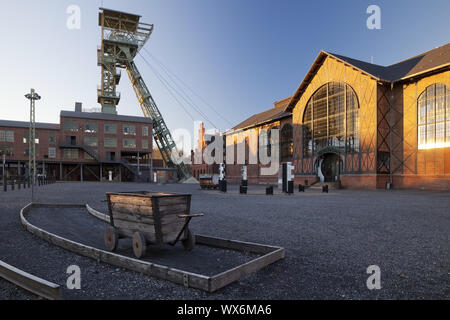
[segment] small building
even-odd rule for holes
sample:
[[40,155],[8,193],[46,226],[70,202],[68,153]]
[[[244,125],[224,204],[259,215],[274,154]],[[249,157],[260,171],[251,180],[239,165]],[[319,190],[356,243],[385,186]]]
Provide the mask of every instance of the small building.
[[[288,162],[292,162],[293,152],[293,138],[292,113],[286,111],[287,106],[291,98],[286,98],[275,103],[273,108],[254,115],[237,125],[225,133],[226,145],[226,153],[232,151],[234,157],[234,161],[226,161],[226,174],[228,182],[240,182],[242,178],[241,175],[241,170],[243,166],[247,166],[247,177],[249,183],[260,184],[278,184],[278,173],[271,175],[265,175],[261,174],[261,168],[266,167],[260,160],[260,147],[265,148],[264,152],[271,156],[271,152],[273,141],[271,134],[272,130],[278,130],[279,134],[279,155],[277,161],[280,165]],[[263,146],[259,142],[262,129],[267,132]],[[245,150],[245,159],[238,159],[238,150]],[[255,159],[257,163],[251,160],[251,158]]]
[[[81,104],[77,102],[75,111],[60,111],[60,124],[42,123],[36,123],[36,152],[37,172],[51,176],[61,181],[108,181],[110,177],[114,181],[134,181],[151,182],[154,169],[152,165],[152,120],[148,118],[101,113],[82,112]],[[6,171],[9,178],[23,178],[28,176],[29,122],[0,120],[0,153],[6,154]]]

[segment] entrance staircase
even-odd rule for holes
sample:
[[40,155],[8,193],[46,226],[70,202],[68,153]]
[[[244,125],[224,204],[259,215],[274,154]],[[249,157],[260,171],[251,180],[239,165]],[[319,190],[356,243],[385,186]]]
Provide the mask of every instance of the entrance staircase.
[[335,190],[340,189],[340,185],[339,182],[321,182],[319,181],[309,186],[309,189],[314,190],[322,190],[325,185],[328,185],[330,190]]

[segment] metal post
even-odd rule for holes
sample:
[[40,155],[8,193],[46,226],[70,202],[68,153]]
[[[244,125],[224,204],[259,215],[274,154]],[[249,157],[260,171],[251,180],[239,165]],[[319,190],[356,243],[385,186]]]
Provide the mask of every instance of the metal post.
[[140,154],[138,151],[137,156],[137,165],[138,179],[140,175],[141,175],[140,168]]
[[7,169],[5,168],[6,162],[6,156],[7,155],[3,154],[3,160],[2,164],[4,165],[2,165],[3,171],[2,170],[3,178],[3,184],[4,190],[6,193],[7,189],[6,172],[5,170]]
[[391,84],[391,92],[389,106],[389,150],[390,156],[389,163],[390,161],[389,168],[389,188],[391,188],[393,184],[393,178],[392,163],[393,165],[392,158],[393,154],[392,150],[393,136],[392,137],[393,131],[392,133],[393,127],[393,103],[394,97],[393,84]]
[[80,167],[80,181],[83,182],[83,164],[81,164]]
[[32,88],[30,93],[25,95],[26,98],[30,100],[30,115],[29,138],[29,173],[31,181],[32,189],[32,202],[34,202],[34,186],[36,182],[36,147],[35,143],[36,138],[35,125],[35,101],[42,98]]
[[150,165],[150,182],[153,183],[153,153],[151,154]]

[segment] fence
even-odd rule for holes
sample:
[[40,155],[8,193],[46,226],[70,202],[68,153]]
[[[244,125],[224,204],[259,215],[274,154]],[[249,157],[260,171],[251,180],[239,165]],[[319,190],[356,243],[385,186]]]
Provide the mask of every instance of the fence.
[[[7,192],[8,190],[12,191],[30,188],[32,183],[30,178],[21,178],[17,177],[19,178],[12,178],[3,180],[5,181],[0,181],[0,185],[1,185],[4,192]],[[36,180],[35,186],[42,186],[52,184],[56,182],[56,177],[50,176],[46,176],[44,177],[37,177]]]

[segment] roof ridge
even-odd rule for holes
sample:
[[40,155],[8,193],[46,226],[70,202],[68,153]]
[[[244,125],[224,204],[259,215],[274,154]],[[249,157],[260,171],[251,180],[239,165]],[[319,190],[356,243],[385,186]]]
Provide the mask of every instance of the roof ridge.
[[418,54],[409,58],[405,59],[393,64],[386,66],[387,67],[392,67],[399,64],[403,63],[421,56],[424,56],[428,54],[433,51],[440,49],[446,46],[450,46],[450,43],[448,43],[434,48],[425,52],[421,53]]
[[375,66],[383,68],[387,68],[389,66],[385,66],[373,63],[358,59],[346,56],[339,54],[331,53],[333,52],[323,51],[326,53],[333,56],[338,57],[336,58],[342,57],[347,59],[354,60],[360,62],[369,64]]

